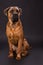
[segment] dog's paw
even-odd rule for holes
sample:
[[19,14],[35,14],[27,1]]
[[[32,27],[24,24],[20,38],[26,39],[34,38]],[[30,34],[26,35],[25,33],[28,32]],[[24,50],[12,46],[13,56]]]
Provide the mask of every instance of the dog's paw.
[[28,51],[24,51],[22,54],[22,56],[27,56],[28,55]]
[[17,55],[16,59],[19,60],[21,59],[21,56],[19,55]]
[[13,58],[13,53],[12,53],[8,55],[9,58]]

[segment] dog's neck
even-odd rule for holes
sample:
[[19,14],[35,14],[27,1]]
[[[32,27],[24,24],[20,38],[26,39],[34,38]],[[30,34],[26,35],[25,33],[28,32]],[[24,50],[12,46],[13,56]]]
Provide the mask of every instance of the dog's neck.
[[13,29],[16,29],[16,26],[21,26],[19,25],[23,26],[20,24],[22,24],[20,18],[18,21],[18,23],[17,21],[14,25],[10,19],[9,18],[8,24],[8,28],[9,26],[11,30],[13,26]]

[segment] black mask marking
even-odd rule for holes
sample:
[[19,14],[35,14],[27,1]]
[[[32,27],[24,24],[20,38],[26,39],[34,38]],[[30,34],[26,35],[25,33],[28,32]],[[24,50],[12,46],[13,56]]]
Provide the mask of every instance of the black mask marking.
[[13,14],[12,21],[13,23],[18,21],[18,14]]

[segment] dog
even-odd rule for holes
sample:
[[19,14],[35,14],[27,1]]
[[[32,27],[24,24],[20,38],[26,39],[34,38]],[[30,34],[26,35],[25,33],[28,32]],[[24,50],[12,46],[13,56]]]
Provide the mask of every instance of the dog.
[[22,59],[21,58],[21,56],[26,56],[28,52],[28,50],[30,46],[25,37],[24,36],[23,26],[21,20],[20,21],[20,17],[22,14],[22,9],[16,6],[12,6],[10,7],[9,7],[5,9],[4,10],[4,14],[8,17],[8,21],[6,27],[6,34],[8,39],[9,47],[9,53],[8,57],[13,57],[13,51],[15,51],[17,55],[16,58],[18,60]]

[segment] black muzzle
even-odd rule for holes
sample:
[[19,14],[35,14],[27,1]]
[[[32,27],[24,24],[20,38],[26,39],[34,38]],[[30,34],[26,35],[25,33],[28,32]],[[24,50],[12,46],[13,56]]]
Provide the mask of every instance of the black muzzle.
[[18,14],[13,14],[13,15],[12,19],[13,23],[18,21]]

